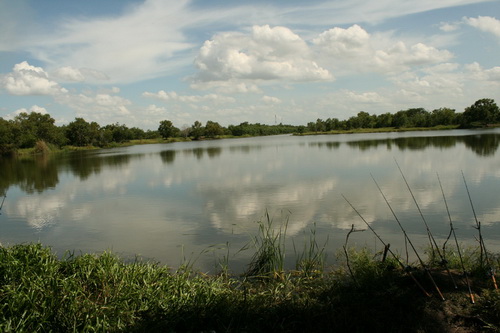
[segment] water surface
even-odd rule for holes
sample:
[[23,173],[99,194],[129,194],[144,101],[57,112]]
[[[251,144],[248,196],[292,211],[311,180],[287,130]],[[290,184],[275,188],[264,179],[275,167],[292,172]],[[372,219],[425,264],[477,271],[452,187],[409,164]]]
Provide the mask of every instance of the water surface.
[[[287,222],[287,244],[289,264],[293,266],[295,252],[300,250],[314,227],[317,243],[326,244],[330,262],[335,260],[335,255],[353,224],[357,230],[366,229],[365,224],[342,197],[343,194],[392,248],[404,254],[404,240],[401,232],[372,178],[376,179],[399,219],[420,250],[428,244],[426,231],[419,213],[396,164],[400,165],[434,237],[442,244],[449,232],[449,222],[437,176],[439,174],[459,240],[465,245],[475,245],[475,221],[462,176],[466,179],[477,216],[483,227],[483,235],[489,250],[500,251],[500,161],[498,153],[500,130],[492,129],[394,133],[358,134],[301,137],[279,136],[149,145],[81,152],[33,158],[0,158],[0,194],[7,193],[0,217],[0,242],[5,245],[37,241],[50,246],[61,255],[66,249],[79,253],[112,250],[129,259],[137,255],[173,266],[190,259],[200,270],[213,270],[219,259],[229,254],[230,268],[240,272],[251,255],[251,237],[257,233],[259,221],[265,220],[266,211],[276,225]],[[351,235],[350,244],[380,250],[381,245],[369,230]],[[250,250],[238,251],[249,244]]]

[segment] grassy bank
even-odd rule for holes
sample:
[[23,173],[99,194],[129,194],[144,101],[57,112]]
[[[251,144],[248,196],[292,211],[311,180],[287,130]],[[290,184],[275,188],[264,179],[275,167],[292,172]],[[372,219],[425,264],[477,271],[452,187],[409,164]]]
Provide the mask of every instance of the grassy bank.
[[[285,271],[280,269],[279,249],[280,235],[268,232],[268,240],[260,239],[259,248],[245,275],[233,276],[226,271],[209,276],[186,267],[175,269],[138,260],[128,264],[112,253],[89,254],[59,258],[48,248],[38,244],[17,245],[0,249],[0,332],[95,332],[271,332],[326,332],[330,331],[351,332],[468,332],[500,330],[500,293],[494,289],[480,262],[477,251],[471,250],[465,254],[476,303],[471,304],[464,280],[460,274],[456,255],[449,253],[449,265],[458,285],[456,290],[441,267],[429,263],[432,274],[447,300],[443,301],[434,293],[428,298],[394,261],[368,251],[348,249],[349,266],[344,265],[328,269],[322,268],[317,258],[318,250],[299,256],[297,270]],[[425,289],[432,292],[432,286],[421,267],[413,267],[412,273]]]
[[459,125],[438,125],[440,126],[428,127],[413,127],[403,128],[395,127],[373,128],[362,128],[346,130],[337,130],[321,132],[307,132],[293,135],[325,135],[344,134],[367,133],[399,132],[420,131],[452,130],[459,128]]
[[88,146],[66,146],[60,147],[40,141],[32,148],[16,149],[13,154],[24,156],[29,155],[41,154],[56,153],[76,151],[80,151],[101,149],[105,149],[122,147],[126,147],[135,145],[152,144],[160,144],[178,142],[192,141],[188,138],[171,138],[167,139],[158,138],[154,139],[148,139],[132,140],[120,143],[112,143],[104,147]]

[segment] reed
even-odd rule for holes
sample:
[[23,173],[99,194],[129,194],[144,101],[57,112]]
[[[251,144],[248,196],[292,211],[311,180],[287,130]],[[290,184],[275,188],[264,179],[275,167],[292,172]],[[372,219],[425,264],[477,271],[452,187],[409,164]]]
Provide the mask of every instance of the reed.
[[[205,252],[224,250],[223,258],[216,260],[220,274],[209,275],[196,271],[195,264],[198,257],[191,255],[176,269],[140,259],[127,263],[111,252],[76,255],[70,251],[59,258],[51,249],[40,244],[23,244],[0,248],[0,332],[234,332],[262,331],[285,332],[321,331],[370,332],[404,331],[413,332],[440,332],[460,328],[464,331],[478,331],[485,328],[500,332],[500,294],[485,276],[484,260],[488,257],[488,269],[497,269],[500,264],[500,256],[485,251],[483,246],[464,247],[456,240],[456,249],[443,247],[449,269],[458,277],[457,271],[463,271],[470,284],[469,293],[475,302],[468,302],[464,288],[443,288],[444,302],[423,296],[421,292],[442,282],[445,275],[440,267],[433,267],[432,253],[426,261],[422,258],[413,268],[406,265],[348,200],[344,198],[384,246],[384,252],[374,253],[368,248],[357,249],[348,246],[349,237],[354,237],[354,226],[347,235],[338,266],[326,267],[327,239],[323,245],[318,242],[316,225],[309,231],[302,250],[294,243],[296,266],[292,272],[285,269],[286,238],[288,217],[276,221],[266,212],[264,219],[258,222],[258,232],[246,248],[253,248],[254,252],[244,276],[231,275],[229,243],[209,247]],[[436,280],[421,282],[431,269]]]
[[[313,277],[299,274],[285,279],[249,279],[233,276],[207,275],[194,271],[181,271],[138,259],[128,263],[111,253],[74,255],[69,253],[59,259],[50,249],[39,244],[26,244],[0,248],[0,332],[156,332],[172,331],[208,332],[274,331],[278,332],[329,331],[409,331],[444,331],[446,318],[456,326],[456,318],[467,316],[476,318],[496,329],[500,329],[499,306],[500,294],[494,290],[480,288],[477,276],[473,277],[477,292],[481,295],[475,305],[461,303],[461,291],[449,290],[446,312],[443,303],[424,297],[408,284],[402,269],[397,269],[397,262],[389,260],[382,261],[380,253],[373,254],[369,249],[348,249],[352,270],[359,285],[350,283],[350,276],[342,269],[327,271]],[[450,303],[457,312],[450,313]],[[450,266],[455,262],[450,253]],[[470,331],[478,326],[467,326]],[[467,259],[467,250],[462,253]]]
[[250,277],[283,277],[286,251],[285,243],[286,239],[286,232],[288,224],[288,217],[276,230],[274,225],[273,220],[270,216],[268,211],[265,212],[265,221],[258,221],[259,231],[257,236],[253,237],[253,244],[256,250],[245,273],[245,276]]
[[318,244],[316,233],[317,231],[315,222],[309,231],[309,235],[308,239],[303,241],[303,248],[301,252],[298,251],[294,241],[293,245],[296,261],[295,269],[305,276],[310,277],[323,274],[325,269],[326,257],[326,251],[329,240],[328,236],[323,245]]

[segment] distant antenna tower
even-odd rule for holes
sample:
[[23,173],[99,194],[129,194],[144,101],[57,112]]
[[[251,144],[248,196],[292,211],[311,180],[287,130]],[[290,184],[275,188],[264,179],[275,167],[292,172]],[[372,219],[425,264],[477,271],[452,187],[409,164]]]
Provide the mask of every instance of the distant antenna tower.
[[277,115],[275,115],[275,125],[277,125]]

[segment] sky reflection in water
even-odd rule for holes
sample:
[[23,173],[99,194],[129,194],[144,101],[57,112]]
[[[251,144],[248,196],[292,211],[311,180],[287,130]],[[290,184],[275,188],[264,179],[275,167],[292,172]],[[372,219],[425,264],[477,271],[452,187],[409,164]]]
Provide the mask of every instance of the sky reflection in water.
[[[137,255],[175,266],[185,259],[197,260],[196,265],[204,270],[213,269],[218,257],[225,255],[228,244],[233,269],[239,270],[252,254],[251,250],[235,253],[251,241],[258,228],[256,221],[262,220],[267,210],[276,225],[288,220],[288,251],[293,255],[293,243],[299,250],[315,224],[317,239],[321,245],[329,238],[327,247],[331,261],[353,223],[358,230],[367,228],[341,195],[345,195],[382,237],[402,254],[404,238],[371,178],[375,178],[412,239],[422,249],[427,243],[425,229],[411,196],[398,170],[395,160],[399,163],[435,237],[442,243],[449,231],[449,223],[437,177],[438,172],[441,179],[458,236],[462,242],[474,245],[474,220],[461,172],[465,175],[478,217],[482,224],[487,245],[492,250],[500,250],[500,200],[498,194],[500,182],[500,162],[497,151],[500,138],[500,130],[369,134],[299,137],[284,136],[140,146],[34,158],[0,159],[0,193],[8,194],[0,215],[0,240],[4,245],[36,241],[52,246],[56,251],[97,252],[110,249],[129,259]],[[370,232],[362,232],[351,236],[350,244],[378,249],[382,247]]]

